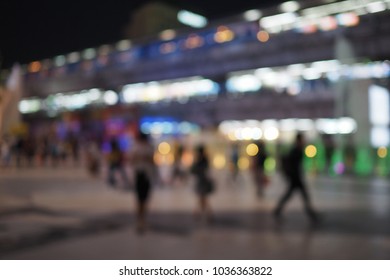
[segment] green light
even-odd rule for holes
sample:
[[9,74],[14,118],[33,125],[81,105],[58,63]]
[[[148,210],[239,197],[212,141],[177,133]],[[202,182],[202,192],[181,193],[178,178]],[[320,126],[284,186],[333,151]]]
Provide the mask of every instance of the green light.
[[273,158],[269,157],[265,160],[264,164],[265,170],[267,173],[271,173],[275,171],[276,165],[276,160]]
[[354,169],[356,174],[359,175],[368,175],[372,173],[373,169],[373,162],[371,153],[369,148],[358,148],[357,151],[355,164]]

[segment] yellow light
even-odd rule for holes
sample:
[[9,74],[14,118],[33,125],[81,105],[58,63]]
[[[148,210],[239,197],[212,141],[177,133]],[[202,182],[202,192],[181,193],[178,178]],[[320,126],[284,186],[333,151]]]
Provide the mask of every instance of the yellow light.
[[249,159],[244,157],[240,157],[238,162],[238,166],[240,170],[244,170],[248,169],[250,164]]
[[213,160],[213,166],[217,169],[222,169],[224,168],[226,164],[226,160],[225,156],[221,155],[221,154],[217,155],[216,155]]
[[230,41],[234,39],[234,32],[228,28],[224,26],[219,26],[221,27],[218,27],[217,31],[214,37],[214,39],[217,43],[221,43]]
[[315,146],[313,145],[308,145],[305,149],[305,155],[310,158],[312,158],[316,156],[317,152],[317,150]]
[[268,41],[270,37],[268,32],[264,31],[259,31],[257,34],[257,39],[261,42],[266,42]]
[[258,146],[257,145],[252,143],[253,144],[249,144],[246,148],[246,153],[250,156],[254,156],[258,154],[259,150]]
[[377,153],[378,157],[383,158],[385,158],[387,155],[387,148],[385,147],[379,147],[377,151]]
[[158,145],[158,152],[159,150],[160,154],[165,155],[170,154],[168,153],[172,150],[171,149],[170,145],[166,142],[163,142]]

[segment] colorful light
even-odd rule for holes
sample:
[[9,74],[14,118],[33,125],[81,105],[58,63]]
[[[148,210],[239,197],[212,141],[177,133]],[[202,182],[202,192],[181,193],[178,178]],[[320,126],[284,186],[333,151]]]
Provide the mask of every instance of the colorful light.
[[382,158],[386,158],[388,152],[386,147],[380,147],[377,149],[377,153],[378,157]]
[[308,145],[305,149],[305,155],[309,158],[314,158],[317,154],[317,148],[313,145]]
[[257,145],[252,143],[253,144],[249,144],[246,148],[246,153],[250,156],[256,156],[258,154],[259,150],[258,146]]

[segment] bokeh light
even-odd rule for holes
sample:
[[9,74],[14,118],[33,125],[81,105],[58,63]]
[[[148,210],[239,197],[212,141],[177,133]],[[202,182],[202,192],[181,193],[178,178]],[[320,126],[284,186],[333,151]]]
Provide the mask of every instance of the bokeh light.
[[313,145],[308,145],[305,149],[305,155],[310,158],[314,158],[317,154],[317,148]]
[[246,153],[250,156],[254,156],[258,154],[259,150],[258,146],[256,144],[252,143],[253,144],[249,144],[246,148]]
[[165,155],[169,154],[171,150],[171,146],[166,142],[161,142],[158,146],[158,150],[160,154]]

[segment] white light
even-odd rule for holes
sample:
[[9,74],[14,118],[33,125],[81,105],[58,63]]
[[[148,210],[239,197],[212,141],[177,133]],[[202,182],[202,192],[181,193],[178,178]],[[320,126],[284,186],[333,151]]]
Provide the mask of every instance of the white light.
[[314,124],[313,120],[309,119],[298,119],[296,123],[296,126],[299,131],[309,131],[313,129],[314,128]]
[[95,49],[91,48],[87,48],[89,49],[84,50],[82,56],[84,57],[82,58],[87,60],[95,58],[96,54],[96,53]]
[[281,131],[293,131],[297,130],[296,120],[294,119],[284,119],[279,121],[279,126]]
[[367,8],[367,10],[371,13],[375,13],[380,12],[386,10],[386,6],[384,2],[380,1],[376,1],[378,2],[369,3],[366,8]]
[[371,142],[372,146],[377,148],[380,147],[384,146],[385,147],[389,146],[390,142],[390,137],[389,128],[385,126],[376,126],[371,129],[371,135],[370,133],[371,138]]
[[336,134],[338,133],[337,120],[333,119],[318,119],[316,122],[316,126],[317,130],[326,134]]
[[119,41],[116,45],[116,48],[120,51],[125,51],[131,48],[131,41],[129,40],[123,40]]
[[65,65],[66,61],[66,59],[64,55],[60,55],[60,56],[55,57],[54,62],[55,66],[60,67]]
[[279,6],[282,12],[294,12],[298,10],[299,10],[300,6],[298,2],[294,1],[290,1],[283,3]]
[[390,122],[390,118],[389,91],[382,87],[374,85],[369,86],[369,116],[370,122],[374,125],[388,125]]
[[279,136],[279,132],[277,128],[272,126],[268,127],[266,127],[264,133],[264,138],[269,141],[271,141],[276,140]]
[[115,105],[118,101],[118,96],[114,91],[110,90],[109,90],[105,92],[103,97],[104,101],[107,105]]
[[260,19],[262,15],[261,11],[257,9],[252,9],[254,10],[249,10],[244,13],[244,19],[247,21],[255,21]]
[[257,77],[253,75],[246,75],[238,76],[230,78],[229,78],[227,82],[227,86],[230,91],[237,92],[254,92],[260,90],[261,86],[261,83]]
[[167,29],[167,30],[162,31],[159,36],[161,40],[168,41],[174,39],[176,36],[176,31],[175,31],[171,29]]
[[286,25],[294,23],[297,19],[297,17],[295,13],[282,13],[284,14],[279,14],[262,18],[260,21],[261,26],[266,29],[270,29],[276,27],[284,25]]
[[317,69],[313,68],[305,68],[303,72],[303,78],[307,80],[313,80],[321,78],[321,73],[319,73]]
[[198,14],[193,13],[185,10],[182,10],[178,12],[177,17],[180,22],[186,25],[197,28],[202,28],[206,26],[207,24],[207,19],[204,17]]
[[341,117],[338,121],[338,133],[343,134],[350,134],[356,131],[357,127],[356,121],[354,119],[346,117],[342,118]]
[[33,113],[39,111],[41,108],[41,101],[38,99],[30,99],[28,100],[22,100],[20,101],[18,106],[19,110],[20,113],[24,114],[29,113]]

